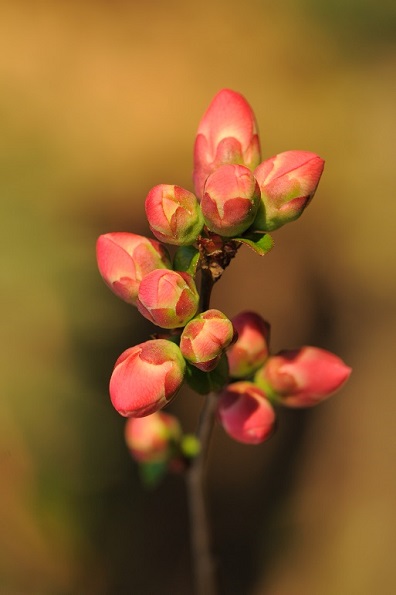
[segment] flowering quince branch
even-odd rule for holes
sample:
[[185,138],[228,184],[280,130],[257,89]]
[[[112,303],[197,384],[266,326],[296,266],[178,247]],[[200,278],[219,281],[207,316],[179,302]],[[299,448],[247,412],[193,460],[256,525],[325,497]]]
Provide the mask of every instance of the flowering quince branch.
[[[351,370],[338,356],[319,348],[308,346],[275,354],[270,352],[270,325],[257,313],[245,311],[230,319],[221,311],[210,308],[211,290],[244,243],[261,257],[270,251],[274,244],[269,233],[298,218],[313,198],[324,167],[324,161],[312,152],[294,150],[284,152],[262,161],[257,126],[252,109],[242,95],[224,88],[215,96],[201,120],[195,141],[193,178],[195,193],[176,185],[160,184],[149,191],[145,203],[146,217],[156,240],[125,232],[103,234],[97,240],[97,260],[100,273],[108,287],[120,298],[136,307],[143,316],[162,329],[154,338],[124,351],[116,361],[110,381],[110,398],[115,409],[126,418],[125,439],[131,454],[138,463],[144,480],[153,486],[167,471],[186,472],[191,516],[192,550],[198,595],[216,595],[214,567],[210,549],[209,526],[203,494],[204,466],[215,418],[231,438],[245,444],[259,444],[268,439],[275,429],[276,406],[299,408],[317,405],[338,390],[348,380]],[[184,381],[198,393],[206,396],[196,435],[183,434],[179,420],[161,410],[176,396]],[[177,247],[173,260],[163,242]],[[195,284],[200,277],[200,290]]]

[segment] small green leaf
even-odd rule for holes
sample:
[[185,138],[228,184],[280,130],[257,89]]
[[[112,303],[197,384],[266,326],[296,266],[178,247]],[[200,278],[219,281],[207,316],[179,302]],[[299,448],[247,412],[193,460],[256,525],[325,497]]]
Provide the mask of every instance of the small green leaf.
[[265,255],[272,249],[274,245],[274,241],[270,235],[266,233],[254,232],[250,232],[245,236],[238,238],[233,238],[237,241],[241,242],[245,244],[261,256]]
[[229,369],[227,357],[224,353],[219,363],[215,369],[209,372],[203,372],[194,366],[187,363],[186,370],[186,374],[185,378],[189,386],[194,390],[200,394],[205,395],[211,392],[217,392],[223,388],[229,381]]
[[152,489],[158,486],[161,481],[164,477],[167,471],[168,465],[167,461],[161,461],[163,462],[143,463],[139,464],[140,477],[144,486],[147,488]]
[[197,273],[196,272],[200,256],[198,249],[191,245],[189,246],[182,246],[178,248],[175,254],[173,264],[173,269],[176,271],[185,272],[193,276]]

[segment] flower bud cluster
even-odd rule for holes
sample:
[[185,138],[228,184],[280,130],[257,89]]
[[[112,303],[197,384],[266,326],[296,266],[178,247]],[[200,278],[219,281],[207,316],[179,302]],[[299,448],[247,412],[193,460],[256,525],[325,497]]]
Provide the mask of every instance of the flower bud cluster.
[[225,238],[239,238],[249,232],[263,233],[274,230],[299,217],[314,195],[323,170],[324,161],[313,153],[305,151],[286,151],[262,162],[257,126],[252,109],[241,95],[228,89],[223,89],[216,95],[199,124],[194,151],[194,176],[195,194],[177,185],[160,184],[150,190],[145,201],[146,214],[152,233],[162,242],[179,246],[193,245],[201,237],[213,233]]
[[260,146],[257,126],[252,109],[242,96],[228,89],[223,89],[215,97],[200,122],[194,148],[194,181],[196,194],[201,200],[201,206],[206,225],[209,230],[226,237],[238,237],[250,228],[251,232],[266,232],[275,230],[299,217],[314,195],[324,167],[324,161],[314,153],[296,150],[284,152],[261,162]]
[[238,338],[227,352],[231,383],[223,389],[219,396],[218,417],[225,431],[234,439],[247,444],[254,444],[265,441],[273,432],[275,425],[274,405],[283,405],[287,407],[311,407],[326,399],[340,388],[349,377],[351,370],[339,357],[325,350],[313,347],[304,347],[296,350],[282,351],[276,355],[271,355],[269,347],[270,325],[255,312],[243,312],[231,320],[238,334]]
[[106,283],[116,295],[136,306],[140,313],[155,325],[171,332],[130,348],[123,352],[116,362],[110,381],[110,399],[115,408],[122,416],[139,418],[152,414],[168,404],[178,392],[183,383],[187,365],[195,367],[201,371],[208,372],[214,370],[235,336],[235,330],[230,320],[219,310],[211,309],[198,314],[199,295],[193,275],[182,271],[173,271],[167,249],[159,242],[129,233],[114,233],[100,236],[97,243],[97,259],[100,272]]
[[[125,438],[133,455],[140,463],[159,463],[180,460],[182,432],[176,419],[159,411],[174,398],[185,381],[199,393],[218,392],[218,420],[231,437],[243,443],[256,444],[265,441],[275,428],[275,405],[302,407],[315,405],[337,390],[348,378],[350,370],[338,357],[326,351],[312,347],[272,355],[269,348],[270,326],[258,313],[245,311],[230,319],[218,309],[210,309],[205,281],[211,285],[218,280],[241,244],[245,243],[263,256],[273,245],[268,233],[299,217],[314,195],[325,164],[316,154],[304,151],[286,151],[262,162],[257,126],[252,109],[240,94],[224,88],[215,97],[200,122],[195,143],[193,177],[195,193],[176,185],[160,184],[150,190],[144,203],[149,226],[156,240],[128,232],[106,233],[97,240],[97,258],[100,274],[110,289],[122,300],[137,307],[139,313],[162,330],[149,340],[125,350],[117,360],[110,379],[110,396],[112,404],[121,415],[129,417]],[[195,279],[200,270],[204,295],[199,295]],[[177,247],[173,260],[164,244]]]

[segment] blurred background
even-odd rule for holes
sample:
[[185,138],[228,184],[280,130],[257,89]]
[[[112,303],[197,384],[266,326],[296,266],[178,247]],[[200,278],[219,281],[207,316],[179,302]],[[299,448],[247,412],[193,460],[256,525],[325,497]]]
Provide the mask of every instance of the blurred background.
[[[144,490],[123,441],[124,420],[113,410],[108,397],[108,382],[115,360],[124,349],[147,339],[153,328],[105,287],[96,269],[95,242],[99,234],[117,230],[149,234],[143,207],[148,189],[159,183],[175,183],[191,189],[192,149],[198,122],[215,93],[224,86],[243,93],[253,107],[260,127],[263,158],[288,149],[309,149],[327,160],[319,190],[301,220],[274,233],[276,248],[263,259],[243,248],[214,291],[213,305],[231,316],[245,309],[255,309],[272,323],[272,350],[313,344],[335,351],[355,370],[342,393],[311,411],[280,411],[276,437],[258,448],[233,443],[218,426],[213,437],[208,479],[214,545],[222,593],[229,595],[390,594],[396,590],[395,355],[396,284],[395,263],[396,5],[392,0],[287,0],[276,3],[263,0],[203,0],[199,2],[111,0],[0,0],[0,105],[1,287],[2,311],[0,429],[0,595],[187,595],[192,592],[187,510],[183,478],[169,476],[156,491]],[[193,431],[203,398],[184,390],[169,409],[181,417],[186,431]]]

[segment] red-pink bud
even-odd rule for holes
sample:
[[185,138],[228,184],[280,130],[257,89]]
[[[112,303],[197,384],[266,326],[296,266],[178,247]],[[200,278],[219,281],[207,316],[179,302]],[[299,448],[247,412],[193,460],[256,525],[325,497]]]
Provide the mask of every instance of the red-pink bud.
[[313,197],[319,182],[324,166],[324,160],[315,154],[307,151],[286,151],[262,162],[256,169],[254,173],[261,189],[261,202],[254,225],[259,229],[267,231],[275,230],[283,225],[296,219],[300,216]]
[[264,392],[252,383],[245,381],[240,381],[230,385],[220,393],[218,405],[218,417],[224,429],[231,437],[240,442],[248,444],[258,444],[269,438],[273,431],[275,426],[275,413]]
[[151,414],[165,406],[176,394],[182,384],[185,370],[185,362],[178,346],[173,342],[163,339],[158,339],[145,342],[126,350],[117,360],[110,381],[110,395],[113,406],[122,416],[141,417]]
[[170,329],[184,326],[195,314],[198,308],[199,297],[194,280],[189,274],[161,269],[158,269],[148,274],[142,281],[139,288],[137,303],[137,308],[142,315],[155,324],[163,328]]
[[207,178],[201,203],[202,212],[208,229],[222,236],[229,237],[241,235],[253,223],[260,203],[260,190],[258,184],[250,170],[244,166],[231,164],[221,166]]
[[190,245],[195,242],[203,227],[204,222],[200,206],[197,199],[194,194],[178,186],[172,185],[161,184],[154,187],[147,196],[145,204],[146,215],[152,231],[155,236],[160,240],[169,244],[182,245]]
[[230,320],[221,312],[215,309],[210,309],[200,314],[186,325],[182,333],[180,341],[180,349],[185,359],[198,368],[206,372],[213,370],[219,361],[224,351],[232,341],[234,334],[234,329]]
[[229,365],[230,376],[234,378],[245,378],[252,375],[255,371],[263,365],[268,356],[270,332],[270,325],[258,313],[247,311],[239,314],[231,320],[238,335],[237,341],[228,349],[227,354]]
[[256,373],[255,380],[258,386],[271,391],[273,397],[284,405],[291,407],[307,407],[315,405],[327,398],[341,387],[350,376],[351,370],[339,357],[328,351],[319,348],[307,346],[296,350],[282,351],[278,354],[269,358],[263,368]]
[[135,304],[140,283],[144,276],[156,269],[171,267],[170,257],[165,247],[158,242],[136,234],[121,232],[103,234],[98,238],[96,247],[98,267],[101,275],[108,286],[116,295],[128,303]]
[[208,176],[220,166],[228,163],[241,164],[253,169],[260,163],[260,147],[257,126],[253,111],[243,96],[229,89],[222,89],[213,99],[199,124],[194,150],[194,184],[197,196],[202,198],[204,183]]
[[128,419],[125,426],[125,437],[126,443],[132,455],[138,462],[145,463],[164,462],[168,460],[172,453],[172,445],[176,443],[181,439],[182,433],[179,422],[175,416],[159,411],[145,417]]

